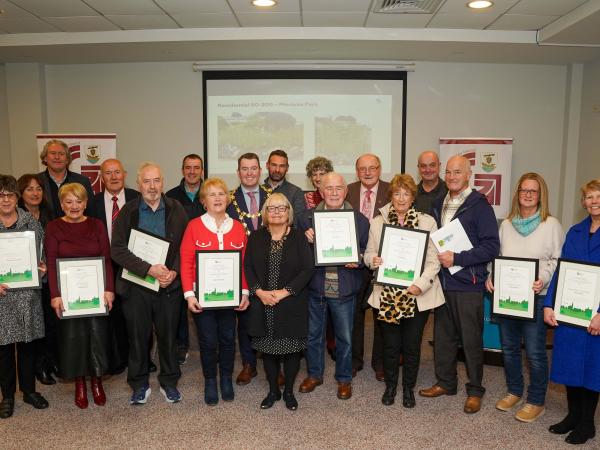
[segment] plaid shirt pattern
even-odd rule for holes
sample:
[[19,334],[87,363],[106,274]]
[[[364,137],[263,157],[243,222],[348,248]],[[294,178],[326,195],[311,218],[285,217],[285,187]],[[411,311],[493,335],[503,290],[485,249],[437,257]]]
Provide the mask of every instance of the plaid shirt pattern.
[[442,226],[444,226],[450,222],[460,207],[473,190],[469,187],[453,198],[451,198],[449,191],[444,199],[442,210],[441,219]]

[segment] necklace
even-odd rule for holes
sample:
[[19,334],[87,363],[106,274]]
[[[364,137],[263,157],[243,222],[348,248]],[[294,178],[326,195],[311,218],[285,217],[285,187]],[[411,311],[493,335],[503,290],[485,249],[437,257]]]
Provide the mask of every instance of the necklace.
[[[260,211],[254,213],[250,213],[242,210],[239,205],[235,197],[235,190],[229,192],[230,200],[239,218],[239,220],[242,224],[244,228],[247,235],[251,233],[244,219],[248,218],[249,219],[260,218],[262,214]],[[268,199],[273,190],[262,185],[259,185],[259,188],[263,190],[266,194]]]

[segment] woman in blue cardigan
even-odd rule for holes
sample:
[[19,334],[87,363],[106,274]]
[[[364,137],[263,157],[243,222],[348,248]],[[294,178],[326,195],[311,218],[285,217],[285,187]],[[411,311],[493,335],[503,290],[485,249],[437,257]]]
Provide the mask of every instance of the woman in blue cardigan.
[[[570,433],[565,440],[572,444],[582,444],[595,436],[594,416],[600,392],[600,310],[593,316],[588,329],[577,328],[564,324],[558,325],[554,313],[552,303],[556,286],[556,272],[546,295],[544,314],[545,323],[555,327],[553,358],[550,379],[555,382],[566,386],[568,407],[568,415],[560,422],[550,426],[549,431],[556,434]],[[582,187],[582,204],[589,214],[587,218],[572,227],[567,234],[561,256],[563,258],[592,263],[600,263],[600,187],[600,178],[589,182]]]

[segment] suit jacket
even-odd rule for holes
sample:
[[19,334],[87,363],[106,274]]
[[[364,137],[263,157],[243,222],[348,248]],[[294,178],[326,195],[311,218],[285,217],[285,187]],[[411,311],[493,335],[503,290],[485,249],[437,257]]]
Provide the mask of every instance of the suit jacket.
[[[245,224],[248,234],[254,230],[252,222],[252,219],[248,218],[241,219],[232,201],[228,206],[226,212],[232,219],[237,220]],[[240,186],[232,193],[241,211],[248,213],[248,209],[244,195]],[[260,212],[266,200],[270,194],[259,186],[258,188],[259,194],[259,201],[258,210]],[[262,226],[262,217],[259,217],[258,229]]]
[[[379,179],[379,183],[375,203],[373,217],[375,217],[380,214],[380,209],[389,202],[388,194],[389,183]],[[354,210],[359,212],[361,211],[360,204],[360,192],[361,182],[357,181],[348,185],[348,191],[346,199],[352,206]]]
[[[94,217],[100,219],[107,227],[107,220],[105,208],[105,200],[104,191],[96,194],[93,199],[94,209]],[[126,203],[138,197],[139,196],[139,192],[133,189],[125,188],[125,201]]]

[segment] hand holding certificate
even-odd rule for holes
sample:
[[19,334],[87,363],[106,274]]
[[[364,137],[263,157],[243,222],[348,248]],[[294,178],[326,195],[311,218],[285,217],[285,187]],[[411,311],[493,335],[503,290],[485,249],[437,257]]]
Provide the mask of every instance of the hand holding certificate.
[[[431,234],[431,238],[439,253],[450,251],[454,253],[459,253],[463,251],[471,250],[473,247],[459,219],[454,219],[449,223]],[[461,270],[462,266],[453,266],[447,269],[452,275]]]
[[[135,255],[144,261],[152,265],[164,265],[167,255],[170,243],[160,237],[132,228],[128,244],[128,249]],[[133,283],[157,292],[160,288],[160,282],[156,277],[149,273],[144,276],[132,273],[123,267],[122,278]]]

